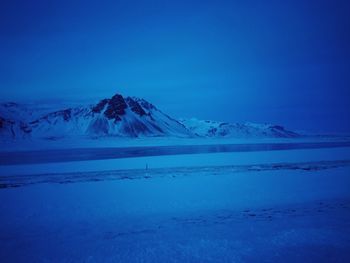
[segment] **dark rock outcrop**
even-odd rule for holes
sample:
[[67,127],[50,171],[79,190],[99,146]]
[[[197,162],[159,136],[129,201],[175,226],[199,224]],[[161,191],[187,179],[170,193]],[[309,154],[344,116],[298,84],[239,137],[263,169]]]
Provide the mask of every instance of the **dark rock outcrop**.
[[287,137],[292,138],[301,136],[299,134],[292,131],[286,130],[283,126],[277,125],[273,125],[269,127],[270,131],[274,134],[275,137]]
[[144,109],[149,110],[154,110],[157,108],[154,105],[143,99],[138,99],[137,101]]
[[136,101],[130,97],[128,97],[127,96],[126,101],[129,106],[131,110],[140,116],[142,116],[146,114],[146,113],[137,101]]
[[113,96],[108,103],[108,105],[106,111],[105,110],[104,115],[109,119],[114,119],[117,121],[121,120],[120,116],[124,115],[125,113],[125,109],[128,107],[122,95],[117,94]]
[[[68,108],[68,109],[57,111],[49,114],[41,118],[47,120],[49,123],[49,119],[53,117],[62,117],[64,121],[69,121],[71,119],[72,113],[72,109]],[[34,121],[30,123],[33,124],[36,122]]]
[[106,105],[109,101],[109,99],[104,99],[102,100],[96,105],[92,108],[92,112],[97,113],[101,113],[101,112],[105,107]]
[[65,121],[67,121],[71,118],[72,110],[70,109],[66,109],[64,110],[59,112],[62,116]]

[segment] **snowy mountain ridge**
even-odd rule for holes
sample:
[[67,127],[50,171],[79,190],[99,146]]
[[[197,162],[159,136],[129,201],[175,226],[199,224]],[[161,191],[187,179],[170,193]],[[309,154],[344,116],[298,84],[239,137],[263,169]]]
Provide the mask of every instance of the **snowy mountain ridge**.
[[180,122],[185,125],[188,129],[194,133],[199,136],[208,137],[236,137],[240,138],[253,137],[276,137],[280,138],[287,137],[297,137],[300,135],[295,132],[287,130],[282,126],[278,125],[266,124],[261,124],[248,122],[244,123],[233,123],[221,122],[209,120],[199,120],[195,118],[189,119],[180,119]]
[[123,97],[119,93],[110,98],[103,99],[96,104],[69,107],[67,108],[51,107],[36,105],[28,105],[13,103],[4,103],[0,104],[0,137],[2,140],[36,138],[51,139],[57,139],[67,137],[80,136],[97,137],[106,136],[129,137],[157,137],[159,136],[182,137],[294,137],[299,136],[296,133],[286,130],[281,126],[265,124],[254,124],[250,123],[240,124],[235,124],[212,121],[206,121],[194,119],[186,119],[177,120],[160,111],[156,106],[143,99],[135,97]]

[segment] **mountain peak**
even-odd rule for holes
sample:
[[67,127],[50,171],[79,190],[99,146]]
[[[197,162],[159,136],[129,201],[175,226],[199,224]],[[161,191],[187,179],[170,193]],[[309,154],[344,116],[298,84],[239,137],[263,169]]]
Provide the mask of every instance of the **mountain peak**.
[[110,98],[106,98],[91,106],[57,107],[57,105],[43,111],[38,108],[29,109],[24,105],[18,105],[14,103],[0,105],[0,131],[1,139],[18,138],[38,138],[55,139],[64,137],[79,136],[94,136],[147,137],[162,136],[185,137],[275,137],[293,137],[298,135],[277,125],[241,124],[235,124],[213,121],[204,121],[195,119],[178,121],[164,113],[151,103],[142,98],[132,97],[125,97],[118,93]]
[[125,110],[128,106],[125,101],[122,95],[118,94],[115,94],[108,102],[107,109],[105,110],[104,115],[109,119],[116,119],[114,120],[119,121],[121,120],[120,116],[125,115]]
[[[142,106],[139,103],[140,99],[133,97],[128,97],[124,98],[121,94],[115,94],[112,98],[108,99],[104,99],[92,107],[92,112],[95,113],[99,113],[103,112],[104,115],[109,119],[113,119],[116,121],[120,121],[122,116],[126,114],[126,109],[130,108],[131,111],[140,116],[142,116],[146,115],[146,113]],[[145,100],[145,104],[147,103]]]

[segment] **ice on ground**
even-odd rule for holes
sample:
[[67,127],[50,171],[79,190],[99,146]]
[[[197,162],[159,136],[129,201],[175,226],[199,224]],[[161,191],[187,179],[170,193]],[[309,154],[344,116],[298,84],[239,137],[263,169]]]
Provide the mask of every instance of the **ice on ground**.
[[182,262],[348,262],[350,258],[350,156],[349,147],[336,148],[235,153],[222,153],[145,157],[96,161],[0,166],[0,173],[0,230],[0,258],[3,262]]
[[0,257],[5,262],[185,262],[329,262],[347,262],[350,257],[350,191],[350,166],[335,168],[331,166],[323,169],[285,169],[217,174],[213,172],[204,176],[200,172],[189,176],[152,176],[135,180],[121,180],[59,184],[47,183],[15,188],[0,189],[0,243]]

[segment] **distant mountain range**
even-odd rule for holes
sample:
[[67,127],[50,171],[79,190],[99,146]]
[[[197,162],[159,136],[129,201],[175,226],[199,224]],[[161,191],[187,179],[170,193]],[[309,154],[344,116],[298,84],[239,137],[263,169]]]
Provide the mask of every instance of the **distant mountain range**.
[[124,97],[118,93],[110,98],[102,100],[96,104],[81,106],[76,106],[67,108],[49,107],[43,107],[39,105],[28,104],[6,103],[0,104],[0,135],[1,139],[23,139],[32,138],[55,139],[76,136],[87,136],[94,137],[107,136],[130,137],[155,137],[160,136],[183,137],[293,137],[300,136],[296,133],[288,130],[279,125],[244,123],[246,124],[230,123],[192,119],[183,119],[177,120],[160,111],[156,106],[143,99],[134,97]]
[[199,136],[208,137],[235,137],[239,138],[246,137],[255,137],[286,138],[299,137],[299,134],[295,132],[287,130],[282,126],[278,125],[265,124],[249,123],[251,122],[243,123],[232,123],[222,122],[207,120],[200,120],[192,118],[193,119],[181,119],[180,122],[188,129],[193,133]]

